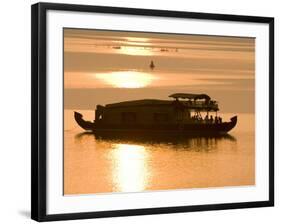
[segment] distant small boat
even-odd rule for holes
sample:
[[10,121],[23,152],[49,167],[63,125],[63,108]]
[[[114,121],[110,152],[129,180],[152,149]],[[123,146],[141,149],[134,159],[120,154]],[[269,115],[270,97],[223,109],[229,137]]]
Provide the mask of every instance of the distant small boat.
[[116,49],[121,49],[121,47],[119,46],[114,46],[111,48]]
[[151,61],[150,66],[151,69],[153,70],[155,67],[154,63],[155,62]]
[[[95,111],[95,118],[94,122],[84,120],[82,114],[74,111],[74,117],[79,126],[85,130],[94,132],[95,134],[109,133],[131,132],[129,134],[142,135],[154,133],[160,134],[183,135],[202,135],[209,136],[221,134],[225,134],[235,127],[237,123],[237,116],[233,116],[228,122],[223,122],[221,118],[217,116],[208,118],[209,112],[217,112],[219,110],[217,102],[213,100],[206,94],[195,94],[177,93],[169,96],[175,99],[173,100],[166,100],[148,99],[128,101],[110,104],[104,106],[98,105]],[[200,113],[204,110],[207,114],[204,120]],[[179,100],[179,98],[187,100]],[[191,113],[194,113],[193,117]]]

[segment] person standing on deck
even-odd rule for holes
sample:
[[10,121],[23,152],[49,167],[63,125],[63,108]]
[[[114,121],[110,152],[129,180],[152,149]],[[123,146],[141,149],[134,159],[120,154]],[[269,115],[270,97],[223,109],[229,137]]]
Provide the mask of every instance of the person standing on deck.
[[209,119],[209,118],[208,114],[207,114],[204,119],[205,123],[208,123]]
[[210,117],[210,123],[213,123],[214,120],[212,114]]

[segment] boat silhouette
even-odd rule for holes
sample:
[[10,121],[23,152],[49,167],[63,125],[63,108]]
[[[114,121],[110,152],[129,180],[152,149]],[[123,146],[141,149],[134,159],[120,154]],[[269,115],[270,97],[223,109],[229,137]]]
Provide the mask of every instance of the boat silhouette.
[[[199,94],[177,93],[169,96],[174,100],[169,100],[147,99],[120,102],[106,105],[105,106],[97,105],[95,112],[95,119],[93,122],[84,120],[82,114],[78,112],[74,111],[74,117],[79,126],[85,130],[93,132],[100,135],[114,135],[122,133],[130,133],[130,135],[142,136],[147,134],[152,135],[173,135],[178,136],[183,135],[198,136],[196,135],[209,136],[218,135],[227,133],[235,127],[237,123],[237,116],[230,117],[230,121],[224,122],[221,118],[217,116],[217,112],[219,110],[218,103],[210,98],[207,94]],[[211,114],[210,118],[208,114],[212,112],[216,113],[215,119]],[[201,112],[206,112],[207,114],[203,120]]]
[[152,71],[155,67],[154,62],[152,60],[150,64],[150,68]]

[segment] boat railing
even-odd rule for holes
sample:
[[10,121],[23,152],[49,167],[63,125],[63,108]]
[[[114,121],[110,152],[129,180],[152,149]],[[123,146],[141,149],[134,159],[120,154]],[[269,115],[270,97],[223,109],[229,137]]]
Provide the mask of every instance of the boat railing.
[[218,109],[218,103],[215,101],[182,101],[183,105],[188,107],[199,108],[209,108]]

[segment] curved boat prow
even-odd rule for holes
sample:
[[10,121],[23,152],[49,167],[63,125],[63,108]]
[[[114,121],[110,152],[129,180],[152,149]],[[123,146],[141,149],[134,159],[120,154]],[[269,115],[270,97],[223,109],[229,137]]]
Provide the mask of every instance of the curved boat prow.
[[227,132],[228,132],[236,126],[238,118],[237,116],[234,116],[230,118],[230,121],[227,126],[226,131]]
[[230,118],[231,122],[236,125],[237,121],[237,116],[232,116],[234,117]]
[[94,126],[94,123],[89,121],[85,121],[83,118],[83,115],[75,111],[74,112],[74,117],[76,122],[77,122],[79,126],[85,130],[92,131]]

